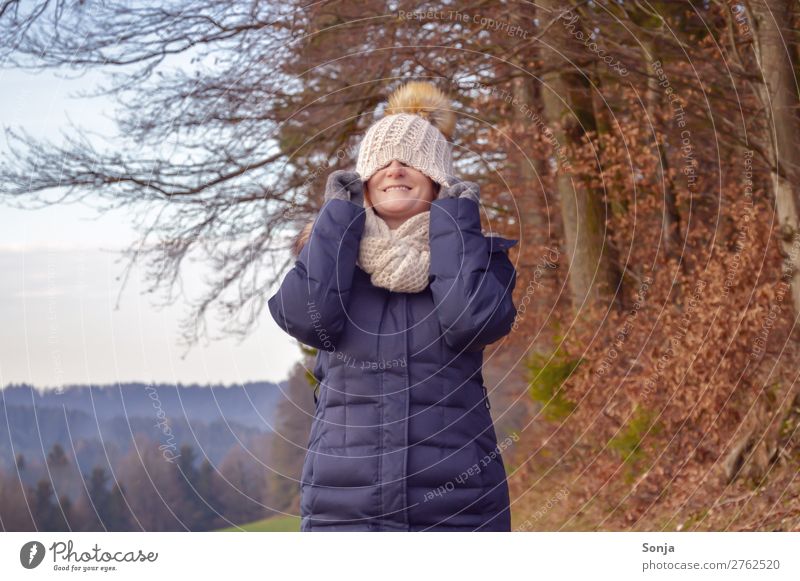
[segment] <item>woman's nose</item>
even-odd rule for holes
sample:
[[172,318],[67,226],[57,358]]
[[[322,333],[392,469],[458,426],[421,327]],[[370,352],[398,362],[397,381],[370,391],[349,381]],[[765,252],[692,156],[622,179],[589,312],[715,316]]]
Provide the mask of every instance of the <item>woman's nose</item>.
[[387,167],[387,173],[392,174],[397,173],[399,169],[400,170],[404,170],[404,165],[400,162],[397,160],[393,160]]

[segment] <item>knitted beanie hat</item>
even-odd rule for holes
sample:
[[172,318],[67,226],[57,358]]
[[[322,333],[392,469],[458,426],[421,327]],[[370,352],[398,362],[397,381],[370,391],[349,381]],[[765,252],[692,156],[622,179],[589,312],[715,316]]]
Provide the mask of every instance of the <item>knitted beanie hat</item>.
[[451,145],[448,141],[455,127],[455,115],[450,106],[449,100],[432,82],[412,81],[396,90],[390,97],[383,117],[369,128],[360,146],[356,169],[363,182],[368,181],[372,175],[395,159],[416,169],[443,186],[449,186],[448,177],[453,175]]

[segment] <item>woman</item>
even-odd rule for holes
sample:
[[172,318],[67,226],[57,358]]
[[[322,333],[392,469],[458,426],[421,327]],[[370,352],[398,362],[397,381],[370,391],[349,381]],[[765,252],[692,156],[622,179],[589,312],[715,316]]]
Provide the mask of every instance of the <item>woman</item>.
[[368,130],[360,149],[356,172],[336,171],[328,178],[322,210],[299,240],[297,261],[268,305],[279,326],[301,342],[319,349],[313,373],[321,386],[301,479],[301,531],[510,531],[508,488],[481,372],[484,347],[509,333],[516,313],[512,298],[517,274],[506,252],[518,241],[481,234],[478,185],[453,178],[449,138],[456,123],[445,96],[429,83],[412,81],[391,95],[385,116]]

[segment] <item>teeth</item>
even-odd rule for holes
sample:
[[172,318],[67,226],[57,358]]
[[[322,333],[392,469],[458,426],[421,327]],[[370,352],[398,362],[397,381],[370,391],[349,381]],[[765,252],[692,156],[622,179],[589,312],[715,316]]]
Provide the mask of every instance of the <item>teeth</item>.
[[389,191],[397,189],[404,191],[406,191],[410,190],[410,188],[403,186],[393,186],[388,188],[384,191]]

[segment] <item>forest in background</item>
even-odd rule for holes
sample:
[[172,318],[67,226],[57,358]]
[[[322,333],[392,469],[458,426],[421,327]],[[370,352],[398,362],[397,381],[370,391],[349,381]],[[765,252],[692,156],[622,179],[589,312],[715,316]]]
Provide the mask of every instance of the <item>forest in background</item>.
[[[84,4],[59,13],[77,24],[54,33],[58,22],[10,10],[0,14],[0,57],[6,66],[120,69],[108,92],[128,97],[117,114],[120,134],[138,147],[98,151],[77,140],[62,147],[10,133],[18,153],[0,162],[1,200],[21,206],[46,203],[49,189],[65,188],[65,199],[95,199],[99,207],[164,207],[155,222],[139,222],[148,245],[131,250],[130,261],[149,261],[154,289],[172,289],[183,258],[196,250],[214,268],[203,299],[194,305],[181,336],[189,348],[204,334],[204,316],[217,310],[233,320],[228,332],[243,335],[266,313],[269,291],[291,264],[288,251],[294,235],[321,206],[326,176],[335,169],[353,169],[358,144],[390,91],[410,79],[430,79],[451,96],[458,118],[454,147],[458,175],[481,184],[485,228],[521,241],[510,253],[518,273],[515,330],[486,356],[499,439],[512,432],[520,437],[503,455],[508,465],[515,530],[800,530],[799,344],[800,283],[799,10],[793,0],[648,2],[477,2],[402,2],[239,3],[220,11],[213,2],[185,1],[173,10]],[[178,152],[154,162],[148,150],[174,141]],[[168,69],[168,55],[192,54],[192,65]],[[305,444],[301,430],[292,441]]]
[[213,530],[297,512],[299,497],[292,484],[302,465],[304,446],[295,443],[308,435],[311,409],[307,382],[298,364],[291,380],[282,384],[252,383],[239,386],[205,385],[123,384],[115,386],[72,386],[42,391],[26,385],[9,385],[2,389],[0,404],[0,529],[8,531],[34,530],[45,531],[198,531]]

